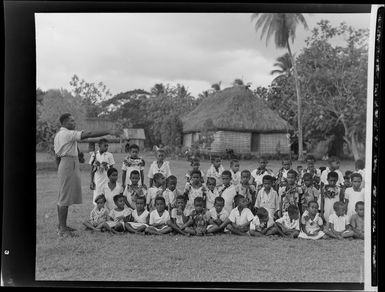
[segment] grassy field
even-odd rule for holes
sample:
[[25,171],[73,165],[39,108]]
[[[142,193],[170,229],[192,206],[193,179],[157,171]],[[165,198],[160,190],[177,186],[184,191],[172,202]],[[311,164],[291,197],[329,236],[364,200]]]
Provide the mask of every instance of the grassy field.
[[[92,193],[89,189],[89,173],[87,164],[82,166],[83,204],[70,207],[68,225],[80,229],[79,237],[59,239],[56,234],[57,215],[56,211],[57,189],[57,179],[54,164],[47,155],[38,153],[37,158],[37,228],[36,257],[36,280],[91,281],[178,281],[265,282],[363,282],[364,242],[356,240],[349,241],[327,240],[311,241],[276,238],[260,238],[238,237],[231,235],[222,235],[210,237],[157,236],[123,235],[113,235],[106,233],[92,233],[84,230],[81,223],[88,217],[92,207]],[[189,166],[187,161],[171,161],[171,170],[178,179],[178,187],[182,188],[185,182],[184,175]],[[258,164],[254,161],[241,161],[241,169],[254,169]],[[341,164],[341,171],[354,168],[353,162],[344,160]],[[120,172],[123,154],[114,154],[116,165]],[[276,172],[280,166],[280,161],[271,161],[268,166]],[[147,164],[145,172],[147,174],[149,164],[154,159],[149,155],[144,155]],[[207,161],[201,163],[201,169],[206,170],[209,165]],[[326,166],[326,162],[320,162],[316,166]],[[228,168],[230,162],[224,161],[224,167]]]

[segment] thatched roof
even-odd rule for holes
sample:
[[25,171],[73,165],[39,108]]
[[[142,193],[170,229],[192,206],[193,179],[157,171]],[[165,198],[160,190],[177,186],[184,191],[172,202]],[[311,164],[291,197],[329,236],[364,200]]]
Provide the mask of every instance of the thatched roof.
[[212,130],[242,131],[261,132],[286,132],[290,129],[288,123],[284,120],[275,112],[268,107],[263,100],[253,95],[252,91],[245,86],[233,86],[214,93],[210,95],[191,112],[182,118],[183,126],[183,132],[185,133],[202,131],[203,129]]

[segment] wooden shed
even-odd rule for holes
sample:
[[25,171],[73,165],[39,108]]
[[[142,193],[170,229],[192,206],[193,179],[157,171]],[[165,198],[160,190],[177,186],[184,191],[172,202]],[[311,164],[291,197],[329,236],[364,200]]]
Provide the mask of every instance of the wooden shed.
[[234,86],[213,93],[206,98],[198,107],[188,114],[182,119],[183,127],[183,145],[189,147],[200,139],[200,133],[203,131],[210,131],[214,132],[214,140],[209,147],[211,153],[223,153],[228,149],[232,149],[235,153],[239,153],[243,154],[250,153],[258,155],[275,154],[286,154],[290,153],[290,149],[288,137],[289,129],[288,123],[284,120],[275,112],[268,107],[263,100],[254,95],[252,91],[245,86]]
[[127,139],[129,144],[135,144],[139,146],[142,151],[144,149],[145,135],[144,129],[138,128],[125,128],[124,131],[124,135],[126,139],[125,143],[126,141],[127,143]]

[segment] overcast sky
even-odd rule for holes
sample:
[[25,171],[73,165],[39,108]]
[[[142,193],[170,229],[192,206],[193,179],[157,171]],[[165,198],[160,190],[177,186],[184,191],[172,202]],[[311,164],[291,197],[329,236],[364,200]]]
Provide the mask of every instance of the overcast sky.
[[[272,38],[268,46],[255,31],[250,14],[242,13],[175,13],[160,13],[156,14],[136,13],[103,14],[91,13],[40,13],[36,15],[37,86],[44,90],[55,88],[68,88],[71,77],[75,74],[89,82],[103,82],[115,94],[138,88],[149,90],[156,83],[183,84],[195,96],[207,89],[215,82],[222,81],[222,88],[228,87],[236,77],[252,83],[252,88],[269,85],[274,76],[270,75],[275,59],[286,52],[276,49]],[[298,28],[293,48],[297,52],[305,46],[305,38],[310,35],[310,31],[321,19],[326,19],[336,26],[343,21],[356,28],[369,28],[370,14],[304,14],[309,27],[309,31]]]

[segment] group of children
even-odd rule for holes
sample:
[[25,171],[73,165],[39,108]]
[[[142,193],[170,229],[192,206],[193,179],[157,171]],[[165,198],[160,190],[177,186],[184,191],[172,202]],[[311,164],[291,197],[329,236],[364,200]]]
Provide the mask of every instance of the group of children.
[[240,169],[240,161],[231,160],[229,170],[225,170],[221,163],[220,157],[213,157],[211,166],[205,174],[200,168],[199,158],[191,159],[191,168],[186,174],[186,182],[182,192],[177,187],[177,177],[171,174],[170,165],[165,159],[165,152],[161,149],[157,150],[157,160],[152,163],[148,172],[149,186],[144,185],[144,171],[145,161],[139,155],[139,146],[130,144],[129,155],[123,160],[122,173],[122,185],[118,181],[118,170],[113,167],[114,161],[111,153],[107,153],[108,141],[102,138],[99,143],[99,151],[93,153],[89,162],[92,166],[91,179],[91,187],[94,191],[95,208],[91,211],[90,219],[83,223],[88,228],[97,231],[108,231],[115,233],[157,234],[210,235],[218,233],[227,233],[250,236],[262,236],[277,235],[287,237],[309,239],[332,238],[364,238],[364,164],[360,159],[356,163],[356,172],[346,172],[344,177],[339,169],[339,160],[335,157],[331,157],[327,168],[315,168],[315,157],[310,155],[306,157],[307,168],[292,169],[290,159],[284,159],[280,170],[275,174],[267,167],[268,161],[263,158],[259,160],[259,167],[252,171]]

